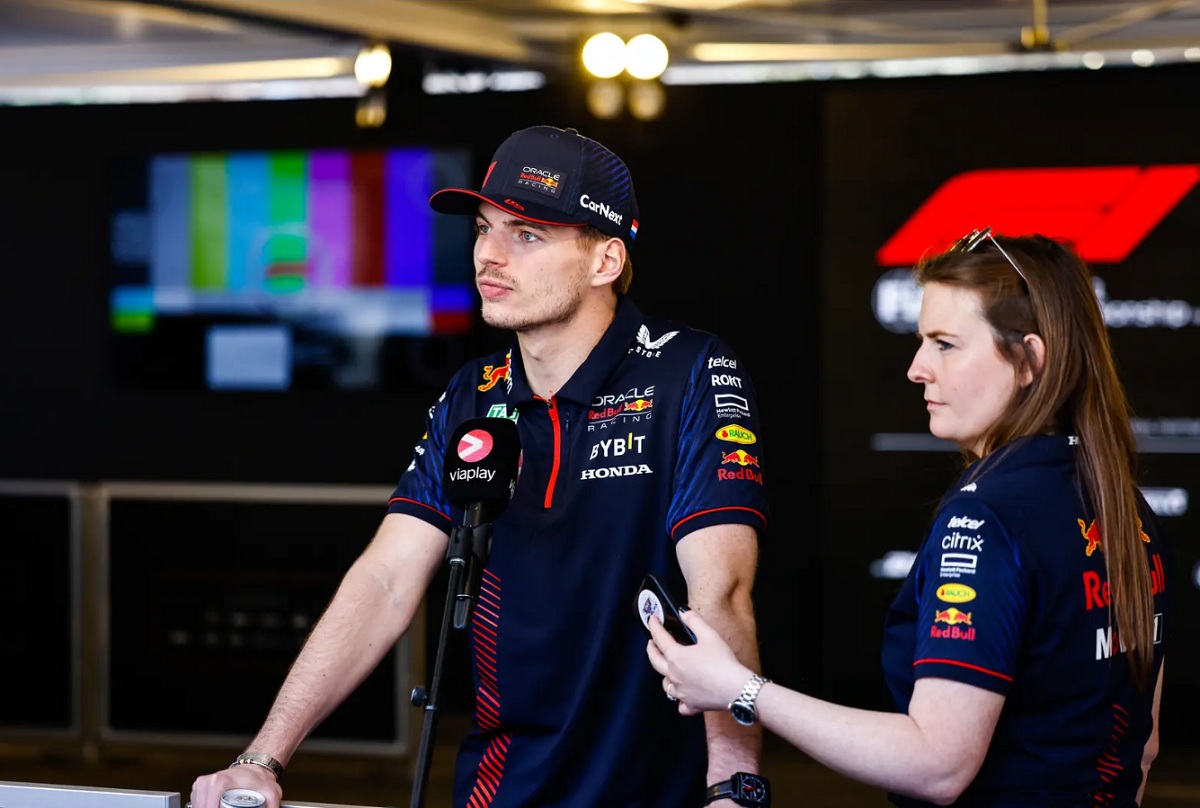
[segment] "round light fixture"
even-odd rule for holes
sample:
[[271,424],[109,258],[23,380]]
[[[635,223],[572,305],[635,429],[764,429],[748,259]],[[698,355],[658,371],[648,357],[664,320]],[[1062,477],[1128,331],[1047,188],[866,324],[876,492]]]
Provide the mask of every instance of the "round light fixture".
[[644,33],[633,37],[626,45],[626,70],[635,78],[645,80],[657,78],[664,72],[668,64],[669,56],[667,47],[661,39],[652,34]]
[[593,76],[604,79],[615,77],[625,69],[627,64],[626,43],[617,35],[610,32],[602,32],[594,35],[585,42],[582,51],[582,58],[584,66]]
[[386,44],[377,44],[361,49],[356,57],[354,68],[356,78],[362,85],[370,87],[381,87],[386,83],[390,75],[392,64],[390,50]]

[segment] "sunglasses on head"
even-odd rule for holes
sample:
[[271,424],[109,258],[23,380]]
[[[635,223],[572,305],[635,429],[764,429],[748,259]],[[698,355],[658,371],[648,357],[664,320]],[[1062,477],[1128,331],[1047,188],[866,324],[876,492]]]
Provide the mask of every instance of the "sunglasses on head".
[[986,240],[990,240],[1018,274],[1028,287],[1028,280],[1019,266],[1003,248],[992,234],[991,226],[972,231],[957,241],[950,250],[954,252],[971,252]]

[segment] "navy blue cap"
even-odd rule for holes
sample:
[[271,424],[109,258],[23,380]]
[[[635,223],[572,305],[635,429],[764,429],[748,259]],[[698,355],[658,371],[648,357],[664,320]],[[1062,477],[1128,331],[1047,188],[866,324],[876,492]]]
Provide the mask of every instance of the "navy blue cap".
[[604,146],[570,128],[562,129],[551,126],[535,126],[512,133],[496,150],[480,191],[455,188],[439,190],[430,198],[430,205],[438,213],[476,215],[481,200],[517,217],[536,223],[563,226],[592,226],[605,234],[621,238],[629,247],[636,237],[638,228],[638,208],[629,171],[622,160]]

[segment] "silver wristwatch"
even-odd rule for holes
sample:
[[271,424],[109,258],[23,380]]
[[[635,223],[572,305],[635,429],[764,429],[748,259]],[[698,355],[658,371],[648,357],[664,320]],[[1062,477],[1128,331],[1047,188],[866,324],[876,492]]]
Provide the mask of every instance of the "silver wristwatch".
[[745,685],[737,698],[727,706],[734,719],[744,726],[751,726],[757,722],[757,714],[755,706],[755,701],[762,687],[772,681],[755,673]]
[[284,769],[283,765],[273,757],[265,753],[245,752],[237,756],[229,768],[247,764],[253,764],[268,769],[275,777],[277,781],[281,780]]

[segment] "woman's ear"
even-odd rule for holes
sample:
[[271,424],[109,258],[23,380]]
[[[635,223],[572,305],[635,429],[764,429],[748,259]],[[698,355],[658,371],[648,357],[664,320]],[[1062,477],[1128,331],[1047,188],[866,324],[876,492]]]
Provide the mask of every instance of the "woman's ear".
[[1044,367],[1045,359],[1045,343],[1039,334],[1026,334],[1023,340],[1024,351],[1028,361],[1020,373],[1019,383],[1021,387],[1027,387],[1040,375]]

